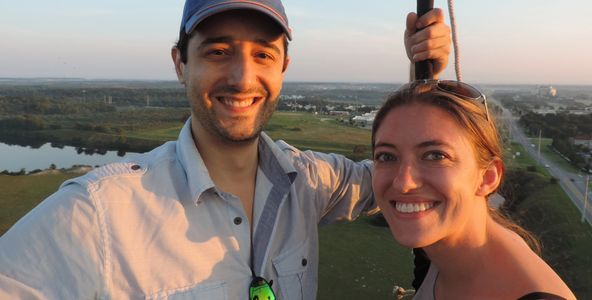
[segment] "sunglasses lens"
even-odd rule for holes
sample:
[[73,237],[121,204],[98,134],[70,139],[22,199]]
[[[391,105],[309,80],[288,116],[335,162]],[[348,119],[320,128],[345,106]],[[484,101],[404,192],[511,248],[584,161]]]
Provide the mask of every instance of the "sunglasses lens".
[[260,277],[256,277],[252,282],[249,289],[249,300],[274,300],[276,299],[270,284],[264,279]]

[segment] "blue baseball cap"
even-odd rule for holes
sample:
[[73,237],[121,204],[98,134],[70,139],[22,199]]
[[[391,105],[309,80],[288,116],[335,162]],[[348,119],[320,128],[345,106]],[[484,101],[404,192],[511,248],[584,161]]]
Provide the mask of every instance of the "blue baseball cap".
[[292,39],[291,30],[288,24],[288,20],[283,6],[281,0],[221,0],[186,0],[181,25],[181,31],[185,31],[189,35],[195,29],[200,22],[213,15],[230,10],[245,9],[255,10],[263,13],[275,20],[281,27],[290,41]]

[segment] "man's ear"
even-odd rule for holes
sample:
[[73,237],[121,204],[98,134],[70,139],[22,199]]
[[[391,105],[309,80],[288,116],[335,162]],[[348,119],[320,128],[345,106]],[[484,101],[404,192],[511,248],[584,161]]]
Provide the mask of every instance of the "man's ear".
[[171,55],[175,68],[175,69],[179,83],[180,83],[184,85],[185,83],[185,75],[184,73],[185,65],[182,61],[181,56],[181,50],[176,47],[172,47],[171,51]]
[[503,162],[499,158],[495,158],[483,172],[482,174],[481,183],[478,188],[477,192],[477,196],[481,196],[485,197],[490,194],[494,192],[500,185],[504,170]]
[[282,69],[282,73],[285,73],[289,65],[291,60],[290,57],[291,56],[286,56],[284,60],[283,66]]

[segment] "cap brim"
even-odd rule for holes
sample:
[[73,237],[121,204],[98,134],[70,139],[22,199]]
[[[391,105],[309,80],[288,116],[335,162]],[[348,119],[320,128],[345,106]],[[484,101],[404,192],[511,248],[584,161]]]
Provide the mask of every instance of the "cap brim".
[[192,16],[185,24],[185,32],[189,35],[202,21],[211,16],[225,11],[245,9],[253,10],[261,12],[270,17],[281,27],[289,40],[292,40],[291,30],[288,25],[286,20],[272,10],[263,6],[247,2],[240,3],[235,2],[229,3],[220,4],[203,9]]

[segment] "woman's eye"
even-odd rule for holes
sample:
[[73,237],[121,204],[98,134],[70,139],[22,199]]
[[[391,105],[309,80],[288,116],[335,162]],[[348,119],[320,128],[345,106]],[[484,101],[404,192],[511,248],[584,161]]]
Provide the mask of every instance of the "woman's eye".
[[383,162],[392,161],[396,160],[395,156],[389,153],[379,153],[375,155],[375,161]]
[[446,159],[447,157],[444,153],[438,152],[428,152],[424,157],[425,159],[434,161],[438,161]]

